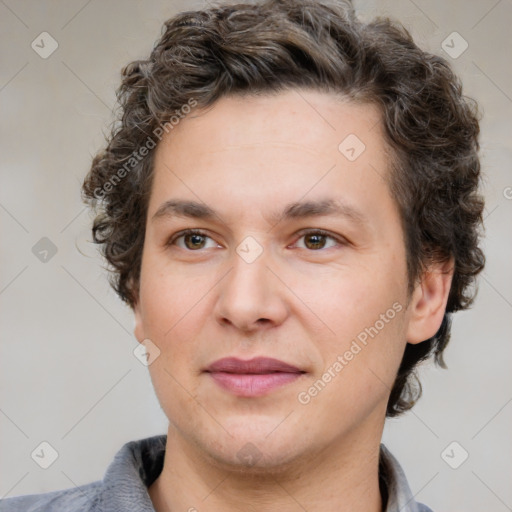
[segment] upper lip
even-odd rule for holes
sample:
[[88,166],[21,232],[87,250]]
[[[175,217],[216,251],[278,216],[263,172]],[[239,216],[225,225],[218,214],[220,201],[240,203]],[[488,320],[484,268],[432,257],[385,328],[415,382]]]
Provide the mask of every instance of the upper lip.
[[207,372],[221,372],[241,374],[262,374],[276,372],[299,373],[305,373],[301,370],[294,366],[279,360],[273,358],[263,357],[258,357],[248,360],[243,360],[233,357],[228,357],[217,360],[206,369]]

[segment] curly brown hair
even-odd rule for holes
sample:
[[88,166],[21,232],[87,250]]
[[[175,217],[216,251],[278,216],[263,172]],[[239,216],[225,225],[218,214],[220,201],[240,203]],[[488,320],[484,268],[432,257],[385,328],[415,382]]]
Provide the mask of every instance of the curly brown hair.
[[377,105],[381,111],[387,141],[392,151],[389,185],[400,211],[406,243],[409,293],[428,263],[454,260],[454,272],[445,315],[438,332],[431,338],[419,344],[407,344],[387,407],[387,417],[395,416],[411,408],[422,393],[415,366],[432,355],[437,364],[446,369],[442,354],[449,340],[451,312],[470,307],[476,293],[475,276],[483,269],[485,258],[478,245],[481,236],[483,200],[478,191],[480,179],[477,103],[462,94],[462,86],[445,59],[419,49],[405,28],[394,21],[379,18],[366,24],[358,20],[350,3],[340,0],[266,0],[252,3],[223,3],[204,10],[184,12],[166,21],[148,59],[131,62],[122,71],[122,82],[117,92],[120,114],[112,126],[106,147],[94,157],[82,190],[84,201],[95,209],[96,215],[92,229],[93,237],[110,266],[110,283],[122,300],[133,308],[137,299],[148,202],[151,186],[155,137],[170,128],[169,120],[181,118],[193,102],[201,107],[208,107],[222,96],[265,93],[271,94],[290,88],[306,88],[338,94],[355,102]]

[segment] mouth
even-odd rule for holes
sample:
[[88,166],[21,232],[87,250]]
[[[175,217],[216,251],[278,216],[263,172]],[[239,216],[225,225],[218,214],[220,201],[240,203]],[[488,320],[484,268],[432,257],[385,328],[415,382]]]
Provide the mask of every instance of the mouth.
[[205,371],[222,389],[238,396],[247,397],[255,397],[264,395],[298,379],[306,372],[292,365],[273,358],[258,357],[247,361],[236,358],[226,358],[218,360],[209,366]]

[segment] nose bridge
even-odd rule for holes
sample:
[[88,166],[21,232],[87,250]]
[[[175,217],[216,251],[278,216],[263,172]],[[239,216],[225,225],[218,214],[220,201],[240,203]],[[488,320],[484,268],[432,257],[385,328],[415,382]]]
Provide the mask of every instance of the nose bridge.
[[227,321],[241,329],[249,329],[255,326],[257,322],[264,319],[273,323],[278,323],[282,322],[286,313],[286,308],[278,280],[269,269],[268,266],[272,267],[271,251],[263,248],[259,243],[256,247],[255,240],[248,238],[242,241],[233,253],[231,263],[231,270],[221,284],[216,311],[219,320],[223,322]]
[[251,292],[247,294],[255,299],[259,296],[262,297],[268,293],[268,288],[270,285],[268,277],[269,271],[267,267],[269,261],[268,250],[255,258],[246,259],[238,247],[232,261],[233,269],[231,273],[230,280],[231,288],[242,293]]

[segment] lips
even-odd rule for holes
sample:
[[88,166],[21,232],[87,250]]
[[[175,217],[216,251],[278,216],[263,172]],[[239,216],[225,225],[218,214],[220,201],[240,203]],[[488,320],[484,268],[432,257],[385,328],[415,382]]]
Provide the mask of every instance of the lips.
[[209,366],[205,371],[220,388],[238,397],[253,398],[266,395],[280,388],[301,378],[305,372],[294,366],[279,360],[271,358],[258,357],[247,361],[236,358],[226,358],[218,360]]
[[265,374],[278,372],[287,373],[305,373],[299,369],[299,368],[279,360],[273,358],[259,357],[248,360],[243,360],[236,358],[231,357],[218,360],[209,366],[206,371],[211,373],[216,372],[221,372],[237,374]]

